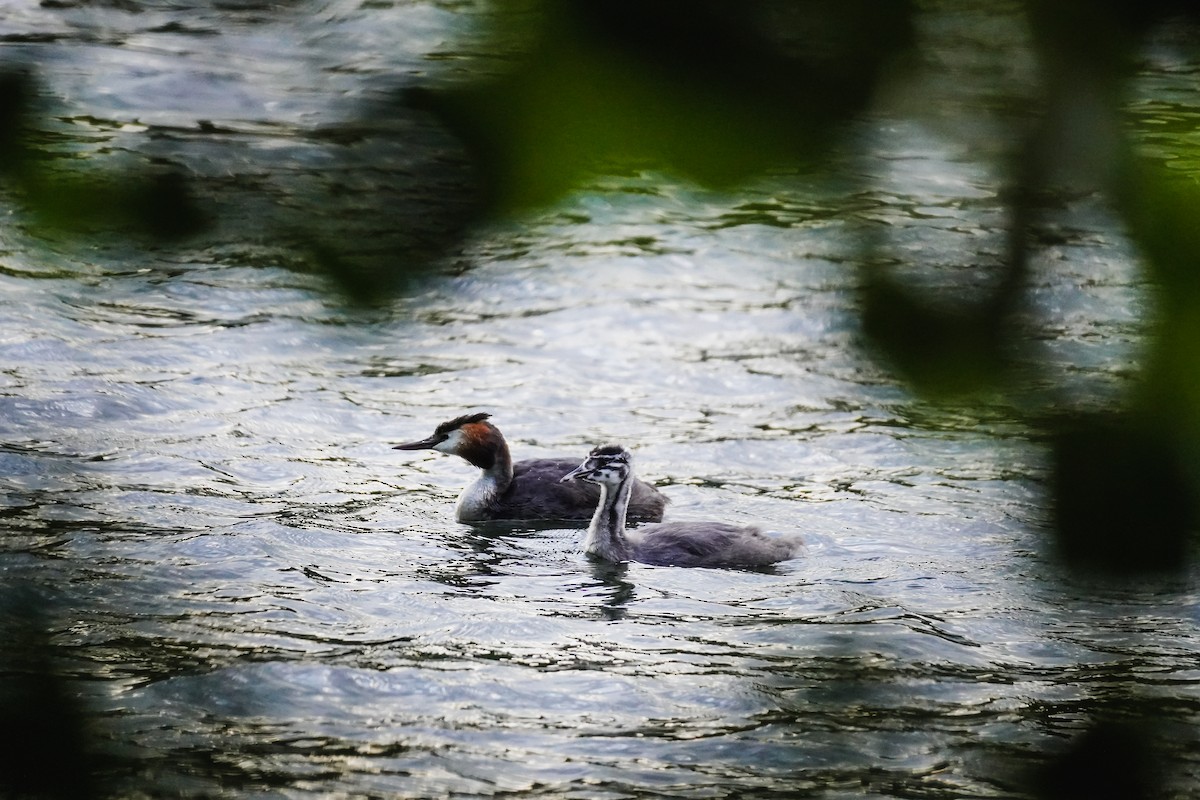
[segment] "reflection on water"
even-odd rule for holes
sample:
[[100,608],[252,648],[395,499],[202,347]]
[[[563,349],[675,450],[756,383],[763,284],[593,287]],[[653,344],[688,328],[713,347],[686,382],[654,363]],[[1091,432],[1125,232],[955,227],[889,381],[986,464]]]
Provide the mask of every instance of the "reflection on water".
[[[1153,739],[1182,787],[1196,774],[1197,603],[1193,578],[1116,590],[1065,579],[1042,553],[1044,455],[1001,400],[949,411],[916,401],[858,346],[849,227],[877,223],[933,291],[964,265],[995,263],[997,187],[944,130],[882,121],[871,132],[862,193],[778,174],[734,197],[708,195],[648,174],[608,179],[556,210],[480,232],[447,267],[385,308],[347,310],[248,219],[208,241],[166,252],[34,242],[18,221],[0,231],[0,483],[5,583],[26,585],[46,611],[55,651],[94,715],[107,775],[124,791],[199,796],[820,796],[1025,797],[1027,771],[1088,726],[1095,712],[1157,722]],[[238,146],[267,187],[320,178],[322,151],[300,132],[325,119],[326,78],[351,91],[371,75],[427,69],[424,52],[448,59],[460,12],[453,4],[323,4],[315,23],[254,4],[183,21],[169,6],[139,14],[87,5],[21,9],[10,25],[56,35],[7,40],[3,57],[34,58],[68,109],[66,140],[82,150],[136,148],[138,131],[99,117],[157,127],[159,145],[215,168]],[[642,474],[672,497],[671,517],[721,519],[804,533],[806,554],[766,572],[597,564],[580,554],[581,527],[466,527],[453,522],[453,502],[474,468],[448,457],[401,458],[389,448],[471,408],[492,411],[519,457],[578,453],[615,438],[636,449]],[[1121,388],[1139,343],[1145,300],[1120,233],[1088,197],[1063,207],[1063,225],[1038,266],[1033,293],[1046,381],[1101,399]],[[942,31],[957,58],[986,59],[1008,41],[981,11]],[[408,167],[380,160],[368,185],[347,188],[359,204]],[[223,131],[207,139],[195,125],[201,115]],[[297,36],[311,49],[294,72]]]

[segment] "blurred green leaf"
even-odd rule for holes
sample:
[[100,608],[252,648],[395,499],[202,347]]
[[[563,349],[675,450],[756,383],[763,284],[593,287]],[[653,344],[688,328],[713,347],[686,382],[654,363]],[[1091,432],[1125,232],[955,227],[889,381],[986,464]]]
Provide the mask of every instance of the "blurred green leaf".
[[815,161],[837,136],[837,127],[866,105],[885,67],[896,67],[911,45],[911,10],[907,1],[881,4],[858,0],[788,4],[757,1],[739,4],[666,0],[593,3],[576,0],[547,0],[541,3],[502,3],[500,12],[509,26],[528,27],[521,39],[532,42],[507,71],[489,81],[414,92],[420,103],[437,111],[470,148],[490,190],[491,207],[502,212],[553,202],[595,173],[614,168],[651,168],[678,173],[710,187],[727,187],[775,164]]
[[86,161],[79,163],[55,162],[29,145],[29,139],[37,92],[33,77],[28,72],[7,72],[0,75],[0,178],[6,179],[36,217],[37,224],[53,229],[79,234],[116,229],[160,240],[173,240],[196,233],[209,223],[192,197],[187,181],[179,171],[168,168],[142,171],[119,172],[97,169]]
[[931,397],[952,400],[1000,388],[1010,368],[1003,350],[1006,344],[1004,323],[1000,309],[986,299],[964,307],[929,301],[879,268],[864,269],[860,301],[863,329],[876,348],[899,373],[918,390]]

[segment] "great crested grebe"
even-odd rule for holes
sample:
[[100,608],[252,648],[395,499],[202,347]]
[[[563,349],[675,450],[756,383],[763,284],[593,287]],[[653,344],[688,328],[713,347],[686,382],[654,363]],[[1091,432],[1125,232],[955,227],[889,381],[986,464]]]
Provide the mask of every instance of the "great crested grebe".
[[560,479],[565,482],[583,481],[600,485],[600,499],[586,535],[585,550],[591,555],[613,562],[635,561],[655,565],[693,567],[763,567],[797,556],[803,545],[798,536],[778,537],[768,536],[755,527],[708,521],[676,522],[647,525],[631,530],[625,528],[631,489],[635,480],[630,452],[618,444],[594,448],[586,460]]
[[[479,478],[463,490],[456,505],[456,519],[460,522],[480,522],[490,520],[588,520],[593,514],[601,493],[596,486],[585,484],[563,484],[559,479],[579,462],[573,458],[528,459],[513,463],[507,443],[500,431],[488,421],[489,413],[475,413],[441,423],[429,438],[394,446],[399,450],[431,449],[459,456],[483,471]],[[653,521],[661,520],[668,499],[651,485],[640,480],[633,483],[627,498],[630,519]]]

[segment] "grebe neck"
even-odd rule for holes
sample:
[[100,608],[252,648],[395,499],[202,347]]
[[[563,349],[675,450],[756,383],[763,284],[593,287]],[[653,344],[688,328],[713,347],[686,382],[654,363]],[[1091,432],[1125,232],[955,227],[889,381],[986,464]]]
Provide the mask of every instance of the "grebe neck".
[[600,483],[600,499],[588,529],[585,544],[585,551],[596,556],[610,561],[621,562],[630,560],[630,549],[625,534],[626,518],[633,485],[632,472],[616,485]]
[[508,446],[502,436],[497,435],[486,442],[475,442],[458,454],[483,471],[478,479],[464,489],[458,500],[456,517],[461,521],[477,521],[489,518],[489,512],[509,488],[513,480],[513,465]]

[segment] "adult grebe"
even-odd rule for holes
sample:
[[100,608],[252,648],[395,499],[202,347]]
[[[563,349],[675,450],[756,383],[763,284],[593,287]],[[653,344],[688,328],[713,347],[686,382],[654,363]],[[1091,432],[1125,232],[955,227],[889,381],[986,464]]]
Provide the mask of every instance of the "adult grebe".
[[[462,416],[438,425],[433,434],[425,439],[395,446],[399,450],[431,449],[459,456],[483,471],[479,479],[465,488],[458,499],[455,518],[460,522],[478,522],[490,520],[588,520],[596,508],[601,492],[597,487],[585,484],[564,485],[559,479],[579,462],[573,458],[531,459],[513,463],[506,441],[500,431],[486,419],[491,416],[485,412]],[[630,491],[629,514],[631,519],[655,521],[662,519],[667,498],[647,482],[636,481]]]
[[593,449],[586,460],[560,479],[565,482],[584,481],[600,485],[600,500],[587,532],[584,549],[593,556],[613,562],[636,561],[649,564],[691,567],[762,567],[797,556],[802,546],[799,536],[770,537],[757,528],[710,521],[676,522],[647,525],[628,531],[625,526],[631,488],[634,481],[631,453],[622,446],[608,445]]

